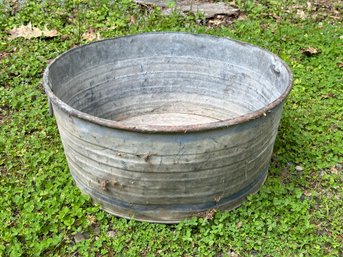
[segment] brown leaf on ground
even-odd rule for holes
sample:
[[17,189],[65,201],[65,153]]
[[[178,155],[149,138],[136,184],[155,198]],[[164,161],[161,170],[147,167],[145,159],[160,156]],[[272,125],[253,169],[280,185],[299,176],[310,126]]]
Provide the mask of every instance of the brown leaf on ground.
[[45,27],[43,31],[38,28],[34,27],[33,27],[31,23],[26,24],[28,25],[22,25],[11,30],[9,32],[10,35],[8,39],[11,40],[21,37],[28,39],[40,37],[44,37],[49,38],[57,36],[59,33],[55,30],[50,30]]
[[87,215],[87,217],[86,217],[88,222],[91,224],[95,224],[96,222],[96,217],[92,215]]
[[307,9],[308,11],[312,11],[314,8],[313,9],[313,4],[311,2],[307,1],[306,5],[307,3]]
[[239,255],[235,252],[233,250],[229,250],[228,252],[228,256],[231,257],[239,257]]
[[238,15],[240,16],[236,19],[239,21],[246,20],[247,19],[247,15],[244,13],[242,12]]
[[216,209],[210,209],[205,212],[201,212],[195,215],[198,217],[204,218],[206,220],[212,220],[217,211]]
[[343,62],[337,64],[339,68],[343,68]]
[[130,16],[130,24],[136,24],[136,18],[134,16]]
[[[210,27],[216,27],[228,25],[232,24],[235,20],[240,19],[238,18],[242,16],[239,14],[230,16],[226,15],[218,15],[220,14],[216,15],[212,18],[208,18],[207,21],[207,25]],[[237,16],[238,15],[240,16]],[[243,20],[243,17],[242,18]]]
[[301,18],[299,19],[305,20],[307,16],[306,15],[304,11],[302,10],[297,10],[297,15]]
[[0,52],[0,60],[5,58],[11,54],[8,52]]
[[302,53],[307,56],[312,56],[316,55],[320,53],[320,50],[317,49],[313,47],[309,47],[307,48],[302,50]]
[[332,93],[327,93],[329,94],[325,94],[321,96],[321,99],[323,99],[336,98],[337,96],[336,95]]
[[0,113],[0,126],[2,124],[7,116],[4,114]]
[[211,220],[213,219],[215,214],[217,211],[216,209],[211,209],[209,210],[205,213],[204,218],[206,220]]
[[48,30],[46,26],[42,32],[43,36],[47,38],[50,38],[58,36],[59,34],[57,30]]
[[16,38],[21,37],[28,39],[29,39],[42,36],[42,32],[40,29],[33,27],[32,26],[30,22],[28,25],[22,25],[9,31],[10,35],[9,39],[11,40]]
[[338,174],[338,170],[334,167],[330,167],[332,168],[330,170],[332,174]]
[[279,22],[277,23],[281,22],[281,17],[275,14],[270,14],[270,16],[274,18],[276,22]]
[[19,10],[20,4],[18,0],[7,0],[8,4],[10,5],[11,11],[11,15],[14,16],[17,12]]
[[341,14],[341,12],[334,9],[332,12],[333,13],[332,18],[336,20],[341,20],[342,19]]
[[306,195],[307,197],[312,196],[312,193],[309,191],[305,190],[304,193],[305,197]]
[[101,38],[99,32],[96,32],[94,29],[90,28],[86,31],[86,32],[82,34],[82,39],[83,39],[89,42],[96,40],[100,40]]
[[225,21],[222,15],[218,15],[216,18],[212,19],[211,19],[208,21],[208,25],[212,27],[217,27],[222,25],[225,24]]
[[107,232],[108,236],[108,237],[112,238],[116,236],[117,233],[114,231],[109,231]]

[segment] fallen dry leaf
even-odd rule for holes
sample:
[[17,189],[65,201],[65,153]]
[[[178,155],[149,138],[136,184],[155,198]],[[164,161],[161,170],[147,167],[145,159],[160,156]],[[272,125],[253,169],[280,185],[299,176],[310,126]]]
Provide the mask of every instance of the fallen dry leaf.
[[279,23],[281,21],[281,17],[273,13],[269,13],[268,15],[273,18],[275,19],[275,21]]
[[332,11],[333,15],[331,17],[337,20],[341,20],[342,19],[341,14],[341,12],[335,9]]
[[233,23],[234,21],[238,19],[238,16],[234,15],[230,16],[224,15],[218,15],[220,14],[216,15],[212,18],[208,18],[207,21],[207,25],[211,27],[216,27],[224,25],[229,25]]
[[338,170],[337,169],[333,167],[334,168],[329,169],[331,170],[331,173],[336,174],[338,174]]
[[130,24],[136,24],[136,18],[134,16],[130,16]]
[[43,31],[38,28],[34,27],[33,27],[31,23],[26,24],[28,25],[22,25],[13,29],[9,31],[10,35],[8,39],[11,40],[21,37],[28,39],[40,37],[44,37],[49,38],[57,36],[59,33],[55,30],[50,30],[45,27]]
[[337,96],[336,95],[332,93],[327,93],[329,94],[325,94],[321,96],[321,99],[323,99],[336,98]]
[[55,37],[59,35],[58,31],[56,30],[48,30],[46,26],[42,32],[44,37],[49,38]]
[[9,31],[10,35],[9,39],[11,40],[19,37],[23,37],[27,39],[30,39],[35,37],[39,37],[42,35],[42,31],[40,29],[33,27],[32,26],[30,22],[27,26],[22,25]]
[[307,10],[310,11],[313,9],[312,4],[311,2],[307,1]]
[[95,224],[96,222],[96,217],[92,215],[87,215],[87,217],[86,217],[88,222],[91,224]]
[[309,47],[307,48],[302,50],[302,53],[306,55],[307,56],[312,56],[320,53],[321,52],[317,49],[313,47]]
[[305,190],[304,193],[305,197],[306,195],[307,197],[312,196],[312,193],[309,191]]
[[206,220],[211,220],[213,219],[215,214],[217,211],[216,209],[211,209],[209,210],[205,213],[204,218]]
[[218,18],[214,18],[216,19],[212,19],[208,21],[208,25],[213,27],[217,27],[220,26],[225,23],[224,19]]
[[115,237],[117,233],[114,231],[108,231],[107,233],[110,238],[111,238]]
[[307,19],[306,18],[306,15],[304,11],[302,10],[297,10],[297,15],[303,20]]
[[238,19],[236,20],[243,21],[241,20],[246,20],[247,19],[247,15],[245,13],[241,12],[239,15]]
[[20,7],[20,4],[18,0],[8,0],[9,6],[10,4],[11,11],[11,15],[14,16],[15,16],[18,11]]
[[[9,107],[5,105],[6,106],[1,107],[0,110],[0,126],[3,123],[8,116]],[[4,85],[5,87],[6,89],[6,85]]]
[[333,167],[332,166],[330,170],[332,174],[338,174],[338,169],[334,166]]
[[91,28],[89,28],[86,32],[82,34],[82,39],[83,39],[89,42],[92,41],[96,40],[100,40],[101,38],[99,32],[95,32],[95,30]]
[[239,255],[235,252],[233,250],[229,250],[228,252],[228,256],[231,257],[239,257]]
[[8,52],[0,52],[0,60],[5,58],[11,54]]

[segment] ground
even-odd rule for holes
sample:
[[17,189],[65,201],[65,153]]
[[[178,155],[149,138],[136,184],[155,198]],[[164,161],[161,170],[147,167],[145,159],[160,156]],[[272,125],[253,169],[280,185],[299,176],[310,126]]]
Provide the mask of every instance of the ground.
[[[0,1],[0,205],[0,256],[342,256],[343,234],[342,177],[342,135],[343,91],[342,86],[343,48],[342,3],[338,1],[275,1],[271,0],[251,1],[230,1],[240,12],[239,16],[226,17],[219,15],[207,20],[202,14],[183,13],[173,9],[174,3],[167,5],[172,9],[166,17],[165,10],[151,5],[134,3],[129,0],[119,0],[83,1],[79,0],[23,1]],[[49,116],[47,99],[42,88],[42,74],[47,64],[55,57],[68,49],[96,39],[136,33],[147,31],[185,31],[195,33],[204,33],[233,38],[258,45],[277,54],[287,62],[294,74],[294,88],[286,102],[267,181],[258,193],[249,197],[241,207],[230,212],[213,212],[208,217],[186,220],[177,225],[152,224],[114,217],[103,211],[86,196],[82,195],[73,182],[68,169],[54,118]]]

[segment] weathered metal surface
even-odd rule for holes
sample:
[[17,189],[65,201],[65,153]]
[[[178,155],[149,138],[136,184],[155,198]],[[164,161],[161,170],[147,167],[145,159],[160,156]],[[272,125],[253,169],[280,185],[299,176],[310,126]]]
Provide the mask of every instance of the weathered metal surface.
[[223,38],[181,33],[147,33],[96,42],[70,50],[51,63],[44,73],[44,85],[55,115],[71,173],[79,188],[101,204],[104,209],[116,215],[156,222],[172,223],[193,215],[200,215],[213,208],[230,209],[238,205],[249,194],[257,191],[266,177],[284,101],[291,88],[292,76],[287,66],[276,56],[255,46]]

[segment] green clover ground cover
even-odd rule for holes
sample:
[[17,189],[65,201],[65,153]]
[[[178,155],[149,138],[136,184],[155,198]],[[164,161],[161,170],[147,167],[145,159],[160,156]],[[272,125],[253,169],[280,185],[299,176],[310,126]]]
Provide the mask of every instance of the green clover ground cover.
[[[244,14],[231,25],[223,23],[216,27],[206,25],[202,20],[202,15],[182,14],[175,11],[168,16],[163,16],[159,8],[136,5],[129,0],[75,1],[27,1],[21,5],[16,5],[16,1],[0,1],[0,232],[0,256],[342,256],[343,233],[342,186],[342,118],[343,108],[342,53],[343,29],[341,16],[342,4],[338,1],[235,1]],[[95,32],[102,38],[148,31],[184,31],[196,33],[205,33],[233,38],[256,44],[281,56],[290,66],[294,74],[294,89],[287,100],[274,151],[268,179],[258,194],[252,195],[241,207],[230,212],[217,212],[212,219],[194,218],[175,225],[152,224],[119,218],[109,215],[96,206],[76,188],[69,173],[54,119],[49,116],[47,100],[42,89],[42,72],[50,60],[73,46],[86,43],[84,35],[88,31]],[[10,41],[8,31],[30,22],[36,28],[56,29],[60,35],[50,38],[17,38]]]

